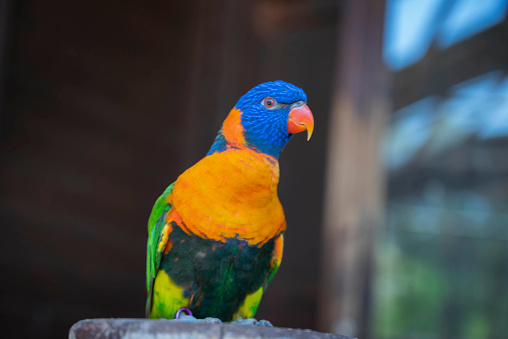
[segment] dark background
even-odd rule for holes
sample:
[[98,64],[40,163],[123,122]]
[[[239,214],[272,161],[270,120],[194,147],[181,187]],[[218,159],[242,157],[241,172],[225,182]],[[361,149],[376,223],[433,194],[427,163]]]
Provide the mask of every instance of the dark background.
[[280,326],[315,329],[361,338],[390,339],[505,339],[508,335],[508,160],[508,0],[332,0],[58,1],[0,0],[0,321],[1,337],[64,338],[73,323],[83,318],[144,317],[146,224],[154,201],[178,175],[206,154],[223,120],[242,94],[261,82],[281,79],[305,89],[316,123],[313,139],[306,143],[304,135],[296,135],[281,155],[279,195],[288,220],[283,262],[262,301],[257,316]]
[[304,136],[295,136],[281,157],[280,199],[286,211],[288,227],[283,265],[264,297],[257,316],[268,319],[280,326],[315,328],[318,289],[323,179],[327,133],[326,123],[330,104],[339,18],[336,1],[159,1],[21,1],[3,2],[2,97],[0,160],[1,283],[0,290],[2,329],[11,337],[64,337],[70,326],[79,319],[103,317],[144,317],[146,223],[155,199],[179,174],[206,154],[223,120],[240,96],[258,83],[280,79],[293,83],[306,91],[316,122],[314,137],[307,143]]

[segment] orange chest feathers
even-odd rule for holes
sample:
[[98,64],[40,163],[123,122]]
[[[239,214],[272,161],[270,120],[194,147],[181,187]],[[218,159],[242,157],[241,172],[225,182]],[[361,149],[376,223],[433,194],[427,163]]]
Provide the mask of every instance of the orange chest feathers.
[[219,241],[225,241],[229,238],[236,238],[247,241],[251,245],[256,245],[260,246],[270,239],[278,235],[286,226],[283,210],[277,195],[277,186],[279,178],[278,161],[246,148],[229,150],[207,156],[183,173],[176,181],[170,198],[172,204],[184,223],[183,227],[185,231]]

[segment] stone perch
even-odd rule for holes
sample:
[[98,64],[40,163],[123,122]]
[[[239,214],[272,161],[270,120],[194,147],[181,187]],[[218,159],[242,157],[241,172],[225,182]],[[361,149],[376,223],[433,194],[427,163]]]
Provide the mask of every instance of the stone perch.
[[200,339],[211,338],[222,339],[231,338],[250,339],[261,338],[266,339],[285,338],[314,339],[352,339],[347,337],[339,335],[321,333],[309,330],[271,327],[261,327],[230,324],[194,323],[161,319],[157,320],[139,319],[89,319],[79,321],[72,326],[69,333],[69,339],[174,339],[188,339],[195,338]]

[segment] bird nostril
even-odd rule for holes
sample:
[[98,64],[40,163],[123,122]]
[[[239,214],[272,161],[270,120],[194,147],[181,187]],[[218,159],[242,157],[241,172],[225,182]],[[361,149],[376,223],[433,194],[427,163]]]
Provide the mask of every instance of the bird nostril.
[[302,100],[300,100],[294,103],[289,107],[293,108],[302,106],[306,103]]

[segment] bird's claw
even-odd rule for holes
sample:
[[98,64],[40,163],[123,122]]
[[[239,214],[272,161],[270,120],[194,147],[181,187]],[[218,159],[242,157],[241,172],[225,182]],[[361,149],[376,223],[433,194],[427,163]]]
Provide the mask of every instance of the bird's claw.
[[222,321],[220,319],[211,317],[208,317],[203,320],[209,323],[216,324],[222,324]]
[[[182,308],[177,311],[174,320],[178,321],[187,322],[204,322],[214,324],[222,324],[222,322],[219,318],[208,317],[204,319],[198,319],[193,316],[192,311],[188,308]],[[230,322],[233,324],[252,326],[267,327],[274,327],[270,322],[266,320],[262,320],[258,321],[254,318],[249,318],[247,319],[240,319]]]
[[221,324],[222,324],[222,321],[220,319],[216,318],[208,317],[204,319],[200,319],[193,317],[195,316],[187,315],[179,315],[181,316],[177,319],[173,319],[176,321],[189,322],[202,323]]
[[231,322],[232,324],[243,325],[251,326],[268,327],[273,327],[273,326],[270,321],[266,320],[262,320],[258,321],[256,319],[252,318],[247,318],[249,319],[239,319]]
[[255,326],[268,327],[274,327],[272,323],[270,321],[263,319],[257,322],[259,323]]
[[252,326],[256,326],[257,322],[257,320],[253,318],[248,318],[250,319],[239,319],[231,322],[232,324],[243,325]]
[[194,316],[190,315],[183,314],[178,318],[173,320],[185,322],[196,322],[200,320],[200,319],[195,318]]

